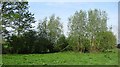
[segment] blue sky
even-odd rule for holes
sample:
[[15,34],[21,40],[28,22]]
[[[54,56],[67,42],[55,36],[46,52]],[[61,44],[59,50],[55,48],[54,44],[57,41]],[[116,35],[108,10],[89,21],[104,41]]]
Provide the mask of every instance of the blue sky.
[[[38,19],[39,20],[41,20],[45,17],[50,17],[52,14],[56,14],[55,15],[60,17],[61,19],[61,21],[63,25],[64,34],[67,35],[67,34],[68,28],[67,30],[68,17],[69,17],[75,13],[75,11],[79,11],[80,9],[88,11],[90,9],[96,9],[94,8],[106,11],[108,14],[108,18],[109,18],[107,23],[109,27],[110,26],[112,25],[114,34],[115,34],[117,38],[118,34],[118,2],[29,2],[30,10],[29,8],[30,12],[31,12],[35,14],[36,15],[34,15],[38,23]],[[37,24],[37,23],[35,24],[36,26]]]

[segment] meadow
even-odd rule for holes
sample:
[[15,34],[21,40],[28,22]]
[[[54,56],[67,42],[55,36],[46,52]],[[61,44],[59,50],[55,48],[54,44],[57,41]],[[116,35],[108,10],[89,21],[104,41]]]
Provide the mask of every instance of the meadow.
[[[2,13],[1,16],[2,18],[0,22],[0,27],[2,30],[1,35],[2,33],[2,42],[0,42],[2,45],[2,58],[0,58],[0,62],[2,59],[2,64],[5,65],[118,65],[118,50],[115,46],[118,40],[116,37],[118,32],[116,30],[118,27],[116,29],[117,23],[114,27],[113,24],[117,21],[114,21],[114,23],[110,21],[112,18],[113,14],[111,16],[111,13],[115,13],[116,12],[108,12],[111,11],[111,3],[105,8],[104,6],[104,9],[109,9],[104,11],[102,7],[97,7],[96,8],[97,4],[92,6],[96,6],[95,7],[89,6],[86,7],[90,9],[81,9],[85,7],[80,7],[78,6],[82,6],[91,5],[91,4],[82,4],[75,6],[79,3],[66,3],[67,5],[61,5],[57,7],[56,6],[56,5],[46,7],[46,3],[40,3],[36,6],[28,1],[29,2],[2,2],[0,12]],[[68,4],[73,6],[68,7]],[[42,9],[44,11],[41,13]],[[116,18],[112,20],[117,20]],[[79,8],[76,9],[76,7],[79,7]],[[114,16],[117,17],[117,14]],[[103,3],[100,4],[103,5]],[[109,8],[110,5],[110,9],[107,8]],[[75,7],[75,9],[72,8]],[[31,10],[32,7],[32,12]],[[49,8],[51,9],[46,9]],[[43,16],[44,18],[41,17]]]
[[96,53],[82,53],[69,51],[63,52],[54,53],[42,54],[3,54],[2,59],[3,64],[6,65],[117,65],[118,63],[118,50],[116,50],[118,49],[114,50],[111,52],[106,52],[102,53],[104,52],[100,53],[102,52]]

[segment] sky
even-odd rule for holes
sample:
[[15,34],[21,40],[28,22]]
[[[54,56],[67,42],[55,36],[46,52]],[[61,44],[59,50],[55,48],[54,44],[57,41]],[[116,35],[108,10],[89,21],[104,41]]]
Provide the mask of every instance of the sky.
[[118,2],[120,0],[28,0],[26,1],[33,2]]

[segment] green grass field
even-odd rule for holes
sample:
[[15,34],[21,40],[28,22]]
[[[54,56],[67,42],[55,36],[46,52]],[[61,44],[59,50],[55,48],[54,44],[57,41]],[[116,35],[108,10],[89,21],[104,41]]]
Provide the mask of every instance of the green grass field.
[[4,54],[2,57],[2,61],[4,65],[97,65],[95,64],[100,65],[117,65],[118,63],[118,51],[116,50],[112,52],[102,53],[86,53],[70,52],[61,52],[57,53],[41,54]]

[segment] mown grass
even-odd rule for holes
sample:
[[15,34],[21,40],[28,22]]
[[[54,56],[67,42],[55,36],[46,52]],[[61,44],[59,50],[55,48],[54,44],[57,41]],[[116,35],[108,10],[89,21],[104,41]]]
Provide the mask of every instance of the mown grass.
[[118,63],[118,52],[119,51],[115,50],[111,52],[101,53],[86,53],[70,52],[71,51],[67,52],[52,53],[46,54],[3,54],[2,59],[4,65],[117,65]]

